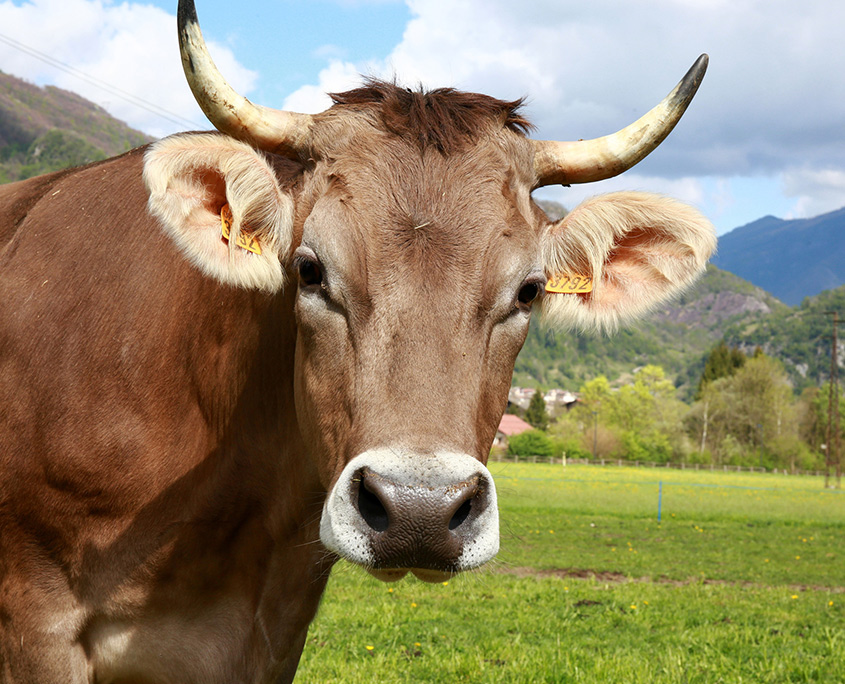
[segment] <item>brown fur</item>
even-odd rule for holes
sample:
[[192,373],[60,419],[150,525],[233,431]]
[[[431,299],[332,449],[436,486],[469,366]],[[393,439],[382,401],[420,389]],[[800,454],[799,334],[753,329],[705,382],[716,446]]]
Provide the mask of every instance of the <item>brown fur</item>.
[[479,139],[479,132],[493,126],[524,134],[532,130],[532,125],[519,113],[524,100],[506,102],[482,94],[461,92],[451,88],[443,88],[430,91],[409,89],[379,79],[368,79],[362,88],[329,95],[335,105],[371,107],[377,111],[386,130],[400,137],[415,141],[421,149],[433,148],[445,155],[453,154]]

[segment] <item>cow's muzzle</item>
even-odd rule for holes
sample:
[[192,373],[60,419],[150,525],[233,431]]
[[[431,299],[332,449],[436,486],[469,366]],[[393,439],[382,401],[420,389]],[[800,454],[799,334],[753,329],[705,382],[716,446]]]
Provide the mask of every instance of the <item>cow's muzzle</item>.
[[489,471],[478,461],[467,454],[449,453],[422,455],[394,449],[370,450],[356,457],[347,465],[326,501],[321,522],[321,539],[326,546],[348,560],[363,566],[382,580],[398,580],[410,570],[419,578],[428,581],[439,581],[451,574],[479,566],[492,558],[498,551],[498,516],[495,487]]

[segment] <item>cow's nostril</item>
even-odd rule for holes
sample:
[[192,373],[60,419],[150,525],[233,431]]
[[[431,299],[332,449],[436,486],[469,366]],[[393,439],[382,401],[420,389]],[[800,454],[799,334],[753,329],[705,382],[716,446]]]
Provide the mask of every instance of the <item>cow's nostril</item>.
[[366,479],[362,477],[362,480],[358,489],[358,509],[365,522],[374,530],[378,532],[383,532],[388,528],[389,522],[387,512],[379,497],[367,487]]
[[465,501],[456,511],[449,522],[448,526],[450,530],[454,530],[462,524],[466,520],[470,513],[472,505],[472,499],[470,498]]

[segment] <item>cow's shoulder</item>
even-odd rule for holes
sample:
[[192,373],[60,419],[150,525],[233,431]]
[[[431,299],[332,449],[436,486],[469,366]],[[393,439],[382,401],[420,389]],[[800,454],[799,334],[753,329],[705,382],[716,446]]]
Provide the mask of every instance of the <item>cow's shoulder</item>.
[[78,167],[73,167],[11,183],[0,185],[0,257],[9,246],[15,236],[28,217],[36,208],[44,206],[45,202],[59,198],[64,188],[76,187],[88,192],[97,186],[103,191],[107,185],[115,184],[94,181],[92,176],[100,169],[104,170],[104,175],[113,173],[115,169],[123,167],[139,176],[144,152],[148,146],[142,146],[115,157]]
[[75,170],[66,169],[60,171],[0,186],[0,250],[7,245],[30,210],[35,205],[64,177]]

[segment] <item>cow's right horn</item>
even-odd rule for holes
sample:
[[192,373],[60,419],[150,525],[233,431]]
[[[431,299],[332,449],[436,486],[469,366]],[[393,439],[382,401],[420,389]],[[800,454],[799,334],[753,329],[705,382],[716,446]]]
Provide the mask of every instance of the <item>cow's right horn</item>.
[[614,134],[591,140],[583,140],[568,142],[534,140],[535,188],[553,184],[572,184],[593,182],[613,177],[632,167],[654,150],[672,130],[686,110],[701,83],[708,64],[708,55],[702,54],[672,92],[659,104],[638,120]]
[[218,130],[257,148],[293,158],[300,158],[306,155],[309,147],[312,116],[268,108],[254,104],[234,90],[222,76],[208,53],[199,25],[193,0],[179,0],[178,11],[178,29],[181,55],[184,71],[193,94],[204,113]]

